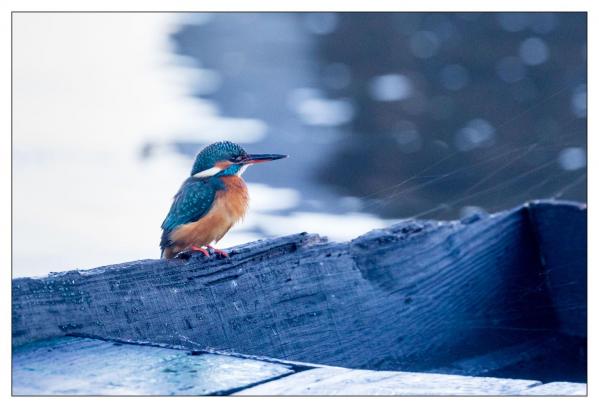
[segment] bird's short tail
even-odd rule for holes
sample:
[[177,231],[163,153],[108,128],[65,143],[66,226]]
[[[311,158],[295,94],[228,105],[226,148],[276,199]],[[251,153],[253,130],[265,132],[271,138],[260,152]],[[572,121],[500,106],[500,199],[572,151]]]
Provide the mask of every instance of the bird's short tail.
[[170,231],[164,230],[163,231],[160,242],[161,254],[161,259],[170,258],[172,258],[172,252],[171,245],[173,244],[171,240],[169,239]]

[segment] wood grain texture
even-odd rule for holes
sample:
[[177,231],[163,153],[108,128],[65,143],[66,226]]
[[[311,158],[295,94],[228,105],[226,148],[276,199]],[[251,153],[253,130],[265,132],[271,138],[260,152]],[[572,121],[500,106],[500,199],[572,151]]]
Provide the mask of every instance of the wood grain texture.
[[587,210],[586,205],[573,203],[569,205],[554,205],[550,202],[532,202],[530,206],[530,212],[534,227],[536,238],[539,244],[541,259],[546,276],[545,280],[552,299],[553,308],[559,322],[559,330],[565,334],[587,338]]
[[420,371],[438,367],[520,343],[556,330],[558,323],[546,282],[528,207],[520,207],[503,213],[451,222],[405,221],[388,228],[373,231],[346,243],[331,243],[316,235],[302,234],[251,243],[232,249],[230,259],[145,260],[84,271],[71,271],[40,279],[13,279],[13,345],[23,344],[33,340],[74,333],[110,338],[180,345],[196,349],[211,348],[306,362],[360,368]]

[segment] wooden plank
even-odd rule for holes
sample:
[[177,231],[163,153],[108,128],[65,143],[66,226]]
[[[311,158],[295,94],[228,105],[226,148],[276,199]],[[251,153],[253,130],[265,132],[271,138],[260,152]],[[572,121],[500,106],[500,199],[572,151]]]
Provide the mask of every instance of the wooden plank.
[[212,354],[193,355],[183,350],[126,344],[117,344],[92,339],[72,338],[61,338],[32,343],[15,349],[13,354],[12,375],[12,390],[14,395],[201,395],[223,393],[293,373],[292,366]]
[[448,222],[405,221],[388,228],[374,231],[347,243],[330,243],[315,235],[301,234],[253,243],[235,248],[230,259],[220,260],[195,257],[188,261],[147,260],[84,271],[72,271],[41,279],[14,279],[13,284],[13,344],[18,345],[37,339],[73,333],[118,339],[179,345],[197,349],[208,348],[344,367],[422,371],[519,343],[554,330],[556,323],[549,297],[544,288],[543,275],[527,211],[521,207],[487,217]]
[[542,384],[537,381],[404,372],[358,370],[336,367],[308,367],[296,362],[285,364],[262,361],[253,356],[237,357],[204,353],[198,355],[184,350],[144,345],[115,343],[93,339],[63,337],[31,343],[14,349],[12,368],[12,390],[14,395],[274,395],[526,395],[585,395],[586,384],[560,383]]
[[530,387],[542,384],[538,381],[459,376],[453,375],[416,373],[403,372],[359,370],[331,367],[310,370],[295,374],[240,391],[236,395],[420,395],[519,395]]
[[587,396],[587,384],[582,383],[562,382],[553,382],[533,387],[522,391],[521,395],[565,396]]
[[539,247],[547,286],[552,300],[553,310],[559,322],[559,329],[562,333],[587,338],[587,210],[586,205],[577,203],[563,203],[557,206],[550,202],[532,202],[529,207],[530,213]]

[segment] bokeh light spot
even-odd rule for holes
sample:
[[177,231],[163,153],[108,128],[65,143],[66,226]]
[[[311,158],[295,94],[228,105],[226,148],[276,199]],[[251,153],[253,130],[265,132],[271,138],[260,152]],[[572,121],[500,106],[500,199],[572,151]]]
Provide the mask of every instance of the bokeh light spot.
[[411,96],[413,87],[409,78],[404,75],[398,74],[388,74],[373,78],[370,83],[370,95],[375,100],[387,102],[403,100]]
[[410,48],[414,56],[425,59],[434,56],[437,52],[440,46],[439,40],[436,34],[430,31],[418,31],[411,36],[409,42]]
[[571,108],[575,116],[581,118],[585,118],[587,115],[587,91],[586,84],[577,86],[573,93],[571,100]]
[[586,153],[584,149],[579,147],[571,147],[562,150],[559,154],[558,159],[559,164],[561,168],[567,171],[573,171],[581,169],[586,167]]
[[495,129],[488,121],[478,118],[470,121],[456,133],[455,142],[456,148],[461,151],[469,151],[478,148],[491,146],[494,144],[495,134]]
[[528,65],[538,65],[546,62],[549,57],[549,49],[546,43],[541,39],[536,37],[532,37],[527,39],[522,42],[519,48],[519,54],[523,62]]

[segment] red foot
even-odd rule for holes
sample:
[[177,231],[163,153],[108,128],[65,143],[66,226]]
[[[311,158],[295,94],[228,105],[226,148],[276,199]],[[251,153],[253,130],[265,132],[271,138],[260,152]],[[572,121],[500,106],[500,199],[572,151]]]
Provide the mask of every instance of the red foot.
[[229,257],[229,255],[226,251],[215,248],[213,246],[209,245],[207,245],[207,248],[209,248],[213,250],[216,253],[223,257]]
[[206,257],[208,257],[210,256],[209,252],[206,249],[193,245],[190,248],[191,250],[196,251],[203,253]]

